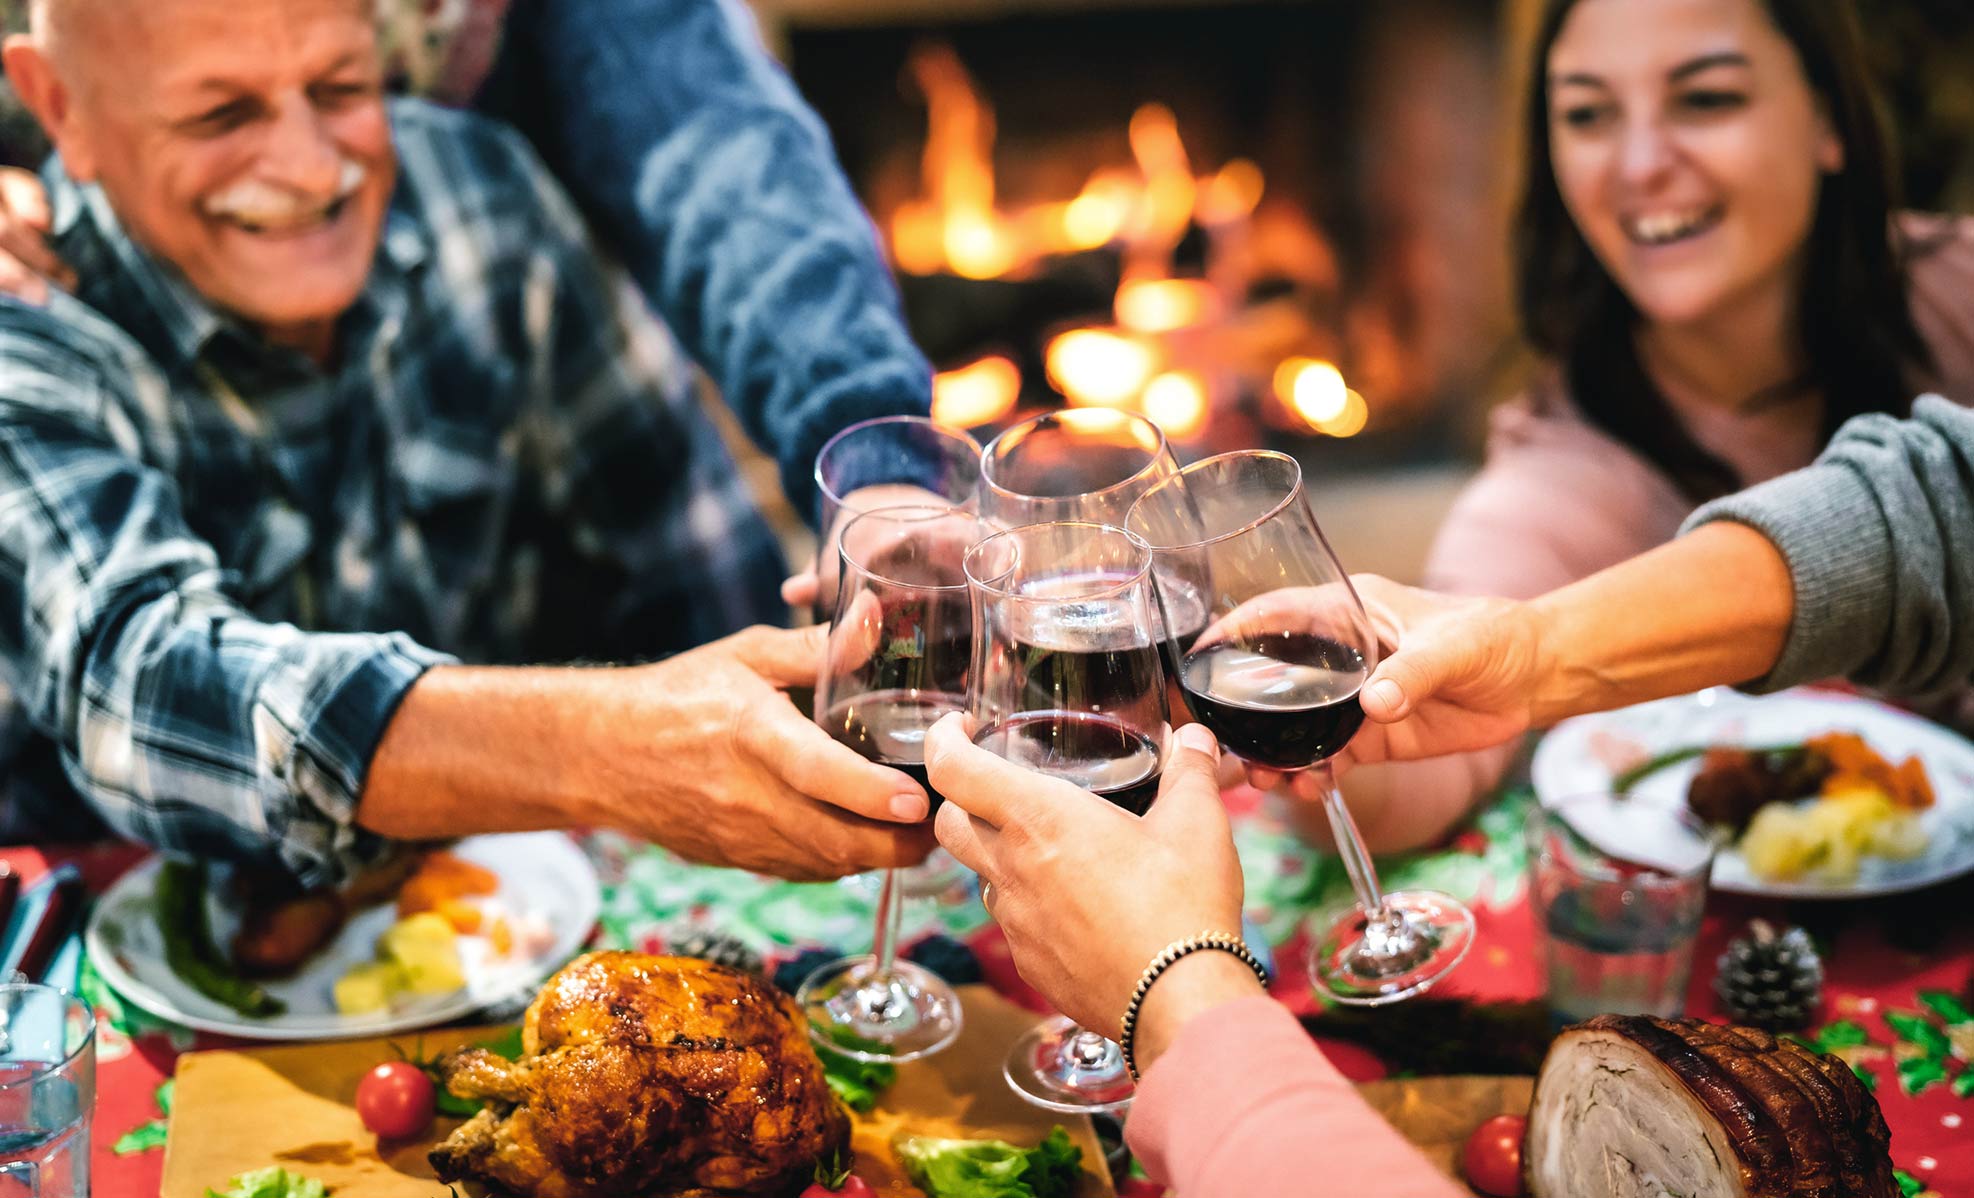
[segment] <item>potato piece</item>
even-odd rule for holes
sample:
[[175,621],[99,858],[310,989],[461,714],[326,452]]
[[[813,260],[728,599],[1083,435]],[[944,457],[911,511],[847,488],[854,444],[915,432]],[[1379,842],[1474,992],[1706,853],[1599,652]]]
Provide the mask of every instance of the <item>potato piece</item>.
[[1751,871],[1758,877],[1780,880],[1796,878],[1807,870],[1818,853],[1817,841],[1802,814],[1788,804],[1778,802],[1765,805],[1756,813],[1740,843],[1740,849]]
[[405,989],[402,971],[394,962],[371,962],[354,966],[334,983],[333,1000],[339,1013],[347,1015],[365,1014],[387,1010],[396,996]]
[[378,945],[379,956],[393,962],[402,970],[409,993],[424,995],[446,993],[465,985],[457,945],[457,935],[444,917],[427,912],[401,919],[385,932]]

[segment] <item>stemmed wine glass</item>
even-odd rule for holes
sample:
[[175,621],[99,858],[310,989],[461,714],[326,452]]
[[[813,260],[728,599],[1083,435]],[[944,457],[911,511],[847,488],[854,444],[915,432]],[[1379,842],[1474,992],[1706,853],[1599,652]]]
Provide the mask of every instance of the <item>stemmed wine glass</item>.
[[[941,797],[927,783],[923,743],[926,731],[944,715],[964,709],[972,649],[972,614],[962,559],[981,534],[977,517],[960,509],[923,506],[877,508],[845,522],[838,541],[840,583],[816,693],[815,720],[830,736],[872,760],[899,769],[924,786],[936,809]],[[796,994],[817,1043],[859,1060],[900,1062],[924,1056],[946,1047],[959,1032],[962,1018],[958,996],[939,976],[897,956],[901,901],[900,871],[883,872],[873,954],[836,961],[811,974]]]
[[[1310,963],[1312,982],[1342,1004],[1381,1005],[1421,993],[1457,966],[1474,940],[1474,917],[1462,903],[1429,890],[1385,893],[1328,764],[1362,724],[1359,691],[1378,662],[1379,643],[1366,613],[1307,505],[1298,462],[1285,454],[1254,450],[1209,457],[1143,494],[1128,517],[1129,528],[1149,543],[1163,566],[1154,572],[1162,602],[1204,597],[1208,621],[1191,647],[1168,646],[1169,666],[1193,715],[1235,753],[1259,765],[1285,772],[1309,770],[1319,785],[1338,851],[1355,890],[1356,908],[1323,934]],[[1179,595],[1171,582],[1180,578],[1209,584]]]
[[[848,426],[829,439],[818,453],[813,474],[820,498],[819,519],[820,540],[816,561],[818,596],[811,615],[818,621],[827,620],[834,608],[838,572],[836,543],[844,522],[859,514],[885,506],[931,504],[976,511],[981,480],[981,445],[969,434],[940,426],[925,416],[891,416],[870,419]],[[897,880],[908,897],[925,898],[949,894],[967,874],[943,848],[936,848],[924,863],[898,872]],[[858,875],[857,883],[868,884],[868,875]]]
[[[975,743],[1015,763],[1088,789],[1133,814],[1143,815],[1155,798],[1170,733],[1164,681],[1152,619],[1156,604],[1150,580],[1151,551],[1139,538],[1115,526],[1083,522],[1027,525],[986,537],[965,558],[973,609],[975,640],[968,703]],[[1034,1028],[1013,1045],[1003,1071],[1011,1086],[1032,1104],[1068,1113],[1113,1110],[1129,1102],[1134,1088],[1118,1045],[1059,1016]]]

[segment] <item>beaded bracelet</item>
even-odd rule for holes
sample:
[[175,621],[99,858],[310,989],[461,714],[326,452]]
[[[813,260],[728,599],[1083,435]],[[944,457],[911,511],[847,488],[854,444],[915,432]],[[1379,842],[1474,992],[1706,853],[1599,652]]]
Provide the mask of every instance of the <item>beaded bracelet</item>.
[[1153,983],[1176,962],[1195,952],[1206,950],[1223,951],[1234,955],[1251,969],[1264,987],[1270,982],[1267,969],[1247,947],[1239,935],[1208,931],[1172,942],[1159,952],[1141,974],[1122,1020],[1118,1043],[1131,1077],[1135,1080],[1140,1077],[1135,1061],[1135,1037],[1140,1009]]

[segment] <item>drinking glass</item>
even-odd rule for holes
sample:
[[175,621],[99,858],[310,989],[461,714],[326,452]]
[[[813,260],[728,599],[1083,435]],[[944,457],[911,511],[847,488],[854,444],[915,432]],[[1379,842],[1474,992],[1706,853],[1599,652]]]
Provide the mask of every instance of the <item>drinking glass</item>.
[[[834,609],[838,573],[836,545],[843,523],[856,515],[881,507],[924,503],[976,511],[981,477],[981,446],[971,435],[939,426],[927,417],[893,416],[870,419],[848,426],[828,440],[818,453],[814,473],[820,499],[817,563],[818,597],[811,614],[816,621],[826,620]],[[899,872],[895,880],[908,897],[932,897],[951,893],[967,875],[962,866],[944,850],[936,847],[924,863]],[[856,882],[867,883],[868,875],[860,875]]]
[[1711,828],[1684,807],[1607,794],[1586,794],[1530,811],[1525,826],[1531,901],[1542,930],[1551,1014],[1558,1027],[1603,1013],[1644,1014],[1676,1019],[1682,1012],[1717,842]]
[[[1254,763],[1283,772],[1309,771],[1323,794],[1324,808],[1357,899],[1355,909],[1322,934],[1310,962],[1312,982],[1342,1004],[1379,1005],[1419,994],[1455,968],[1472,944],[1475,923],[1469,909],[1449,896],[1430,891],[1385,892],[1326,761],[1346,744],[1364,720],[1358,693],[1378,661],[1379,643],[1364,610],[1307,504],[1298,463],[1286,454],[1242,450],[1206,459],[1147,491],[1129,515],[1129,527],[1173,567],[1155,572],[1162,603],[1205,600],[1207,625],[1191,646],[1168,640],[1169,666],[1193,715],[1231,751]],[[1198,594],[1173,594],[1167,579],[1190,577]]]
[[[1164,680],[1154,631],[1149,549],[1139,538],[1117,527],[1084,521],[1028,525],[988,536],[966,556],[966,574],[973,602],[975,640],[968,708],[975,743],[1010,761],[1090,790],[1133,814],[1142,815],[1155,799],[1169,732]],[[1118,1109],[1130,1101],[1133,1085],[1118,1045],[1059,1016],[1016,1040],[1003,1071],[1012,1088],[1037,1106],[1068,1113]],[[1085,846],[1096,859],[1102,846]]]
[[1043,414],[1008,428],[990,442],[980,457],[981,486],[979,508],[983,518],[1001,528],[1050,522],[1083,521],[1121,526],[1134,501],[1150,487],[1178,473],[1178,464],[1157,424],[1142,416],[1114,409],[1073,408]]
[[90,1127],[95,1095],[95,1016],[86,1001],[60,990],[37,984],[0,984],[0,1195],[32,1195],[36,1198],[85,1198],[89,1195]]
[[[923,740],[938,718],[964,708],[972,650],[972,615],[962,559],[979,537],[978,518],[959,509],[925,506],[875,508],[844,523],[838,542],[840,584],[816,691],[815,720],[836,740],[917,780],[937,806],[941,799],[926,778]],[[820,1044],[861,1060],[897,1062],[925,1056],[946,1047],[961,1029],[961,1009],[955,992],[935,974],[896,956],[901,906],[899,870],[882,874],[873,954],[836,961],[811,975],[795,996],[809,1016],[812,1035]]]

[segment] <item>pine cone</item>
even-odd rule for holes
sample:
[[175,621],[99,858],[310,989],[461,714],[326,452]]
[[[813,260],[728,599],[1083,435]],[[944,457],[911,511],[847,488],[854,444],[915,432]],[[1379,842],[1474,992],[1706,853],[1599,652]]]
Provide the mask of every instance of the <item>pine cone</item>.
[[1733,1020],[1774,1031],[1806,1027],[1820,1007],[1823,967],[1808,933],[1794,926],[1779,932],[1766,921],[1757,919],[1750,922],[1747,936],[1734,939],[1718,960],[1714,989]]
[[908,959],[954,985],[978,983],[983,979],[980,960],[970,947],[953,937],[943,934],[932,934],[914,944],[905,954]]
[[687,935],[667,946],[669,955],[696,958],[737,969],[758,974],[763,972],[763,964],[761,956],[735,937],[716,932],[695,932]]
[[771,976],[776,986],[793,995],[813,972],[843,957],[841,952],[821,949],[808,949],[779,964]]

